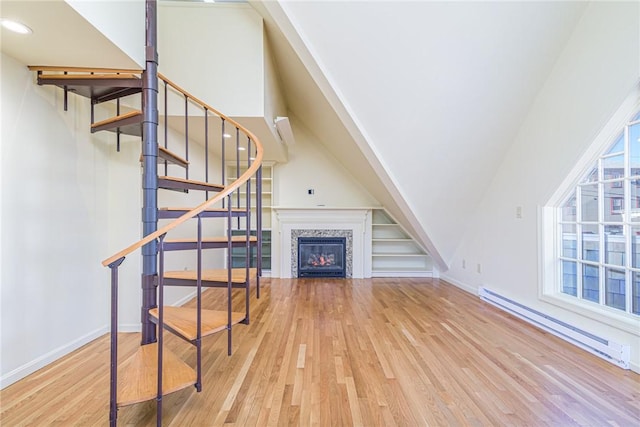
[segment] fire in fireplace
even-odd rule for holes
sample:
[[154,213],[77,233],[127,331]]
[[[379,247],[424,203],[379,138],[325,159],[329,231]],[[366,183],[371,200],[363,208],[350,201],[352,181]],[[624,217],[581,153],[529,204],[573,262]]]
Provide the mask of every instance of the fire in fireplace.
[[346,277],[346,238],[342,237],[298,237],[298,277]]

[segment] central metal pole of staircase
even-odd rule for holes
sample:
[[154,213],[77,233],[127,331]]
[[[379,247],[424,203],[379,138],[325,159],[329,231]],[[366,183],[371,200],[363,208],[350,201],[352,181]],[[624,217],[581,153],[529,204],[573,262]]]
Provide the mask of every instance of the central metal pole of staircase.
[[[145,70],[143,74],[143,91],[142,95],[143,125],[142,151],[143,159],[143,175],[142,179],[143,193],[142,219],[144,236],[157,231],[157,196],[158,182],[157,167],[158,145],[158,73],[157,68],[158,64],[157,45],[157,0],[146,0],[146,23]],[[156,286],[158,245],[155,240],[142,248],[143,263],[142,278],[142,306],[141,310],[142,332],[142,344],[147,344],[156,341],[156,329],[149,317],[149,309],[157,307]]]

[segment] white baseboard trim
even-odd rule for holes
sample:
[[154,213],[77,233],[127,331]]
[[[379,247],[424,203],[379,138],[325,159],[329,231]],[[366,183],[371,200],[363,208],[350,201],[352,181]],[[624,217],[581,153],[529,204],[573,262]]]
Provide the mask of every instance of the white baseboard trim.
[[108,327],[104,326],[70,342],[51,351],[15,369],[0,377],[0,390],[20,380],[64,356],[107,333],[108,333]]
[[400,278],[402,277],[406,278],[417,277],[426,278],[430,278],[434,277],[432,271],[372,271],[372,277],[385,277],[383,278],[396,277]]
[[[197,294],[197,291],[193,291],[177,301],[173,304],[171,305],[177,307],[181,306],[191,300],[195,298]],[[202,288],[203,292],[210,288]]]
[[550,333],[611,363],[624,369],[630,369],[630,345],[625,343],[618,343],[603,336],[596,335],[577,326],[553,317],[502,295],[485,287],[481,287],[478,292],[481,299],[533,325]]
[[[122,323],[118,325],[118,332],[127,333],[137,333],[141,332],[141,323]],[[196,297],[196,291],[191,292],[174,303],[172,306],[181,306]],[[203,291],[206,291],[207,288],[203,288]]]
[[478,287],[473,287],[465,283],[451,277],[445,274],[444,274],[440,276],[440,279],[457,287],[467,292],[477,296],[478,294]]
[[135,323],[133,324],[122,324],[118,325],[118,332],[121,333],[137,333],[141,332],[141,324],[139,323]]

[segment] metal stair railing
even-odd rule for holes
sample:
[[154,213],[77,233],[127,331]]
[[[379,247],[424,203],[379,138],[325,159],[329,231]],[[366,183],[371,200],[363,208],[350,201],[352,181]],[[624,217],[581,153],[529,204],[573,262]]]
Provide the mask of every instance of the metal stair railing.
[[[118,268],[129,254],[151,243],[158,249],[161,266],[156,282],[161,286],[159,298],[154,293],[150,299],[159,306],[157,324],[153,327],[164,332],[163,290],[165,237],[178,226],[193,218],[198,219],[197,240],[197,326],[195,342],[198,353],[197,376],[193,383],[199,391],[201,387],[201,359],[200,344],[202,336],[201,323],[202,250],[203,246],[201,218],[205,216],[212,216],[205,212],[219,203],[226,209],[227,233],[227,269],[228,315],[227,322],[229,355],[231,350],[231,330],[232,253],[233,201],[235,192],[237,223],[238,230],[242,227],[242,215],[237,213],[237,209],[244,208],[245,244],[246,261],[245,266],[245,323],[249,322],[249,289],[251,254],[251,178],[256,178],[256,215],[257,258],[256,293],[260,296],[262,223],[261,212],[262,200],[261,165],[264,154],[262,144],[256,136],[239,123],[219,112],[159,74],[157,79],[164,87],[164,148],[168,150],[170,114],[169,93],[174,93],[184,100],[185,106],[184,110],[185,158],[189,156],[189,144],[195,132],[189,132],[192,105],[199,111],[204,122],[204,182],[209,183],[210,146],[209,133],[211,123],[220,126],[221,190],[212,197],[205,190],[205,201],[184,213],[165,225],[104,260],[102,264],[109,267],[111,272],[111,360],[110,423],[115,426],[118,406],[118,347],[117,343],[118,321]],[[139,93],[142,88],[139,78],[140,70],[127,70],[31,66],[30,70],[37,71],[39,84],[57,85],[64,90],[66,101],[68,91],[73,91],[92,100],[91,123],[95,124],[93,107],[96,102],[116,101],[116,111],[120,113],[120,98]],[[161,422],[162,379],[163,347],[158,345],[157,399],[158,403],[158,423]],[[226,177],[227,152],[234,153],[237,173],[233,179]],[[227,150],[226,131],[235,128],[235,149]],[[113,126],[104,125],[104,130],[116,130],[119,147],[120,131],[117,120],[113,120]],[[246,151],[246,167],[241,162],[241,151]],[[244,184],[246,200],[242,207],[241,194]],[[188,161],[180,163],[187,169],[185,178],[189,178]],[[169,166],[165,157],[164,168],[167,174]],[[156,140],[156,159],[160,146]],[[148,320],[151,315],[142,307]],[[133,120],[128,119],[127,127]],[[242,142],[246,136],[246,145]],[[112,121],[108,119],[100,123]]]
[[[169,116],[168,89],[181,93],[185,100],[185,116],[189,114],[189,104],[196,104],[204,114],[204,144],[205,182],[209,181],[209,136],[210,120],[220,120],[221,136],[221,166],[224,189],[212,197],[205,193],[205,201],[164,226],[104,260],[102,264],[109,267],[111,271],[112,303],[111,338],[112,345],[111,364],[111,391],[110,418],[114,426],[117,414],[117,320],[118,268],[127,256],[150,242],[157,242],[159,246],[160,264],[158,281],[159,295],[158,308],[160,315],[157,321],[158,335],[158,381],[157,402],[158,420],[161,420],[162,400],[162,365],[163,357],[162,338],[164,323],[162,303],[164,297],[162,288],[164,267],[164,237],[175,228],[193,218],[198,219],[197,268],[197,297],[198,319],[196,343],[197,353],[197,372],[196,389],[201,390],[201,327],[200,323],[202,272],[202,244],[201,215],[209,208],[219,203],[227,208],[227,263],[228,279],[227,283],[228,301],[227,308],[228,352],[231,352],[231,320],[232,303],[231,299],[232,281],[232,224],[233,220],[232,197],[236,192],[239,197],[243,185],[246,185],[245,220],[247,230],[245,276],[248,285],[250,274],[250,260],[251,244],[249,238],[251,231],[251,205],[250,182],[252,177],[260,175],[263,156],[263,148],[258,138],[242,125],[191,95],[160,74],[159,79],[164,86],[165,98],[164,124],[165,148],[169,149],[168,144]],[[236,159],[240,162],[240,133],[246,135],[247,141],[245,150],[247,153],[246,170],[231,182],[225,182],[226,148],[225,127],[230,125],[236,128]],[[185,156],[188,161],[189,127],[189,119],[185,117]],[[255,229],[258,239],[258,254],[261,242],[261,216],[258,211],[257,217],[259,226]],[[249,286],[245,286],[246,290],[246,321],[249,321]],[[258,297],[260,265],[256,279]],[[257,194],[258,206],[261,202],[261,194]],[[169,168],[165,161],[165,171]],[[241,205],[238,199],[237,208]]]

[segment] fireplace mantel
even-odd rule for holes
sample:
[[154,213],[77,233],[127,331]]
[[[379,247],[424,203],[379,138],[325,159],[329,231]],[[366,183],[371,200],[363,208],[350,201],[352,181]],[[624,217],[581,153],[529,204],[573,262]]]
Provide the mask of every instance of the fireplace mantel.
[[[352,234],[352,244],[351,273],[353,278],[364,278],[371,277],[371,214],[372,208],[346,208],[312,207],[307,208],[273,207],[272,248],[272,277],[292,278],[292,262],[291,258],[292,250],[292,230],[299,230],[350,230]],[[294,235],[300,234],[297,231]]]

